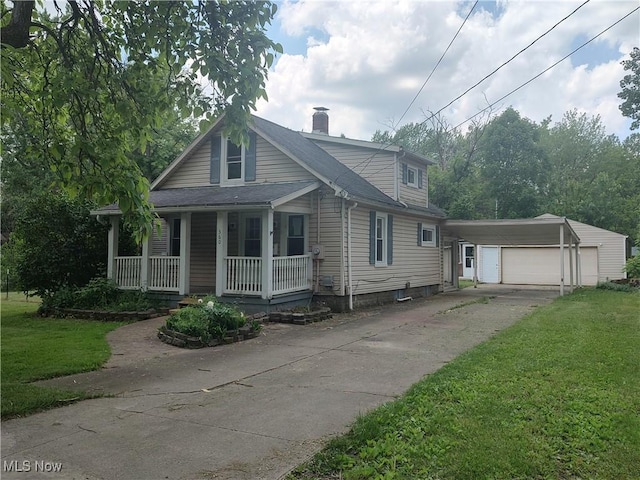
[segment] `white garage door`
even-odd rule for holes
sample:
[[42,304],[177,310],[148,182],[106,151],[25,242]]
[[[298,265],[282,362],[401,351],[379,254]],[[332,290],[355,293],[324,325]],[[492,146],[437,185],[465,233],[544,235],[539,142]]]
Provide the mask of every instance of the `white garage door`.
[[[559,247],[505,247],[501,248],[502,256],[502,283],[509,284],[552,285],[560,285],[560,267],[559,263],[560,253]],[[597,247],[581,247],[580,251],[581,257],[582,285],[596,285],[598,280],[598,256]],[[565,249],[565,285],[569,285],[570,279],[568,249]]]

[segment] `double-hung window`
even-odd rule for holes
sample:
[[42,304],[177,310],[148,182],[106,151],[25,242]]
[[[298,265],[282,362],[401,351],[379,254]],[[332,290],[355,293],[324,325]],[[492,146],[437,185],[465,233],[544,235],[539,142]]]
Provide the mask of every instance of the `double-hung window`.
[[369,230],[369,264],[377,266],[384,266],[393,264],[393,215],[374,211],[370,211]]
[[226,146],[225,179],[229,181],[238,181],[244,179],[244,156],[245,158],[244,146],[240,145],[241,146],[236,145],[229,139],[227,139]]
[[416,188],[418,188],[418,171],[417,169],[410,166],[408,166],[407,169],[407,185]]

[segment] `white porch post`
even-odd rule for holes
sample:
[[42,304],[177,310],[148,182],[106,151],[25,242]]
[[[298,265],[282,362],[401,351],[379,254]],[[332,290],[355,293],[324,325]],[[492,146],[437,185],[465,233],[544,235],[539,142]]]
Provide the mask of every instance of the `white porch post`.
[[474,251],[473,264],[474,272],[473,276],[474,288],[477,288],[478,280],[478,268],[479,254],[478,245],[474,243],[473,247]]
[[182,212],[180,219],[180,261],[179,284],[179,294],[182,295],[189,293],[190,273],[190,269],[191,219],[191,212]]
[[218,212],[216,216],[217,217],[216,242],[216,283],[215,288],[217,297],[222,297],[225,288],[226,268],[225,258],[227,253],[228,229],[228,212]]
[[269,208],[262,213],[262,235],[261,242],[262,273],[262,298],[267,299],[272,297],[273,287],[273,216],[273,210]]
[[152,234],[149,234],[144,240],[143,238],[142,247],[141,269],[140,276],[140,288],[143,290],[147,290],[149,285],[149,267],[150,259],[149,261],[151,246],[152,238]]
[[574,240],[575,240],[573,236],[571,234],[569,242],[569,263],[570,277],[570,281],[571,291],[573,291],[574,287],[574,278],[573,261],[573,257],[575,249]]
[[560,228],[560,285],[560,296],[564,295],[564,223]]
[[108,233],[108,252],[107,277],[110,279],[116,279],[116,270],[115,272],[116,264],[115,259],[118,255],[119,229],[119,216],[109,216],[111,227]]

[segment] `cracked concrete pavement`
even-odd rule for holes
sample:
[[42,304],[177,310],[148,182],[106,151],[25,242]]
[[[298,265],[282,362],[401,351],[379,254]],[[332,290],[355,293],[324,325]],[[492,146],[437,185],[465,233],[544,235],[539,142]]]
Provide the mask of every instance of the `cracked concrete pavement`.
[[[482,285],[477,289],[471,288],[405,303],[334,316],[331,320],[305,326],[268,324],[259,338],[236,344],[201,350],[183,350],[163,344],[154,336],[162,319],[149,320],[122,327],[109,335],[113,356],[102,370],[39,382],[45,385],[105,393],[111,397],[89,400],[23,418],[2,422],[2,479],[150,480],[161,479],[278,479],[321,448],[328,439],[345,431],[358,415],[399,396],[418,380],[557,296],[557,291],[497,285]],[[60,462],[61,472],[35,472],[35,461]],[[29,461],[30,472],[7,472],[5,466],[10,461]],[[482,297],[493,297],[486,303],[476,302]]]

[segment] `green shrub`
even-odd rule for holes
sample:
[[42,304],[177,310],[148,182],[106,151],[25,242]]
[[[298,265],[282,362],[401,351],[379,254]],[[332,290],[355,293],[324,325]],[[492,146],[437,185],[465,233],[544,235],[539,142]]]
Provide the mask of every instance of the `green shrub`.
[[198,338],[205,343],[209,342],[212,338],[221,339],[225,337],[229,331],[234,331],[246,324],[246,320],[243,314],[232,306],[221,304],[211,297],[207,297],[199,304],[180,309],[169,317],[166,322],[166,327],[171,330]]
[[615,291],[626,292],[632,292],[636,290],[634,287],[628,284],[620,284],[612,282],[599,282],[596,287],[598,289]]
[[627,274],[627,278],[640,278],[640,255],[636,255],[636,256],[629,258],[626,263],[623,269]]

